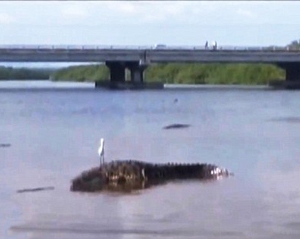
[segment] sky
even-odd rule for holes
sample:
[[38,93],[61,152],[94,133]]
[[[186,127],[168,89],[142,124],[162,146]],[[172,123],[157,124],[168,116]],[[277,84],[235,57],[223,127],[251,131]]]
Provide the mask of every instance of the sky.
[[136,46],[150,46],[157,44],[188,46],[204,46],[205,42],[217,41],[218,46],[263,46],[276,45],[283,46],[289,44],[292,40],[300,40],[300,1],[152,1],[126,1],[0,1],[0,45],[23,45],[27,44],[40,45],[113,45]]
[[62,45],[151,45],[159,43],[170,45],[204,45],[206,39],[210,42],[216,40],[219,46],[223,45],[240,46],[285,45],[300,38],[300,1],[167,1],[0,1],[0,44],[24,44],[51,45],[55,44]]

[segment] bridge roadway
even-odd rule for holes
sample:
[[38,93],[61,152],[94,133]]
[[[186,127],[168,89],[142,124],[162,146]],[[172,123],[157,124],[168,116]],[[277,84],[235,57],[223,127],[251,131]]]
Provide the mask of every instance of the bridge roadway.
[[23,46],[18,45],[0,45],[0,62],[91,62],[89,63],[104,62],[109,67],[111,75],[111,81],[125,81],[125,67],[131,71],[131,80],[134,82],[143,82],[143,71],[149,64],[154,63],[180,62],[185,63],[199,62],[200,63],[269,63],[278,65],[286,70],[286,80],[291,81],[300,81],[300,50],[295,50],[284,47],[220,47],[216,50],[206,49],[203,47],[192,46],[184,47],[180,46],[176,47],[166,47],[158,49],[147,46],[136,47],[114,46],[40,46],[25,45]]
[[184,62],[189,63],[193,62],[214,63],[222,62],[233,63],[244,63],[248,62],[255,63],[269,63],[300,62],[300,50],[293,50],[282,47],[267,47],[263,48],[257,47],[221,47],[216,50],[212,50],[201,47],[168,47],[161,49],[157,49],[149,47],[96,46],[21,46],[0,46],[0,62],[109,62],[113,61],[122,62],[139,62],[140,60],[151,63],[174,62]]

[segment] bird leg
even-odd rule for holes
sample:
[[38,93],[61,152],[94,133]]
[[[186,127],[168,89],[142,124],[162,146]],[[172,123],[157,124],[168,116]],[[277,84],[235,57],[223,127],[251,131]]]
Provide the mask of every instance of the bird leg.
[[103,164],[103,155],[100,155],[100,168]]
[[100,158],[100,165],[104,165],[104,153],[103,153]]

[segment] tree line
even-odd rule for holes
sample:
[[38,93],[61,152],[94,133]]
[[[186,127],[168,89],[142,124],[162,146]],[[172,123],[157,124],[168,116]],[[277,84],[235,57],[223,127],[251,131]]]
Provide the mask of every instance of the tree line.
[[[149,82],[154,81],[172,84],[250,84],[254,85],[263,84],[267,84],[272,79],[285,79],[285,71],[282,69],[274,65],[264,64],[183,64],[167,63],[165,64],[160,64],[150,65],[145,71],[145,81]],[[58,81],[62,80],[67,81],[101,81],[109,79],[109,69],[104,65],[86,65],[82,66],[72,66],[59,70],[52,75],[52,79]],[[126,77],[129,79],[129,72],[127,71]]]
[[32,68],[20,68],[6,67],[0,66],[0,80],[36,80],[49,79],[50,75],[54,72],[53,71],[52,69]]

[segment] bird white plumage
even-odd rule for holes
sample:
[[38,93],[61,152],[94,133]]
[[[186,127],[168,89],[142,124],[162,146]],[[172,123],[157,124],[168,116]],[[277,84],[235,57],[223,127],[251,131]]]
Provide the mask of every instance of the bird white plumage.
[[100,166],[104,164],[104,140],[102,137],[100,140],[100,145],[98,150],[98,154],[100,158]]

